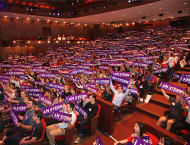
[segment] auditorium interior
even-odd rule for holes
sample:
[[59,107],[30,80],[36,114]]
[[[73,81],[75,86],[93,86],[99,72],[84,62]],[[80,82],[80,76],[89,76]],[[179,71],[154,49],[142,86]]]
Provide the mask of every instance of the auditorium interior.
[[[142,122],[149,137],[149,144],[155,145],[158,144],[160,137],[165,137],[171,141],[170,145],[182,145],[190,143],[190,29],[190,0],[0,0],[0,127],[0,145],[12,145],[16,144],[24,145],[20,139],[17,143],[7,140],[8,131],[13,128],[20,127],[22,131],[22,121],[28,105],[27,103],[25,112],[16,110],[13,105],[20,105],[20,101],[22,97],[22,91],[28,94],[37,104],[35,110],[39,110],[44,113],[39,106],[44,106],[45,109],[49,108],[59,102],[59,95],[64,97],[61,108],[65,115],[63,105],[67,111],[70,100],[73,99],[74,104],[79,105],[82,109],[73,109],[78,113],[72,126],[72,119],[63,124],[67,124],[67,128],[62,130],[64,134],[59,134],[52,137],[48,127],[55,123],[62,122],[60,118],[53,118],[53,109],[58,109],[52,107],[51,114],[46,113],[42,119],[46,124],[46,128],[43,123],[43,132],[40,138],[27,143],[34,145],[60,145],[64,144],[95,145],[113,145],[128,144],[121,141],[127,139],[129,144],[133,144],[137,141],[134,126],[138,121]],[[81,112],[86,100],[92,105],[94,94],[96,98],[94,103],[98,104],[98,109],[93,117],[90,119]],[[29,130],[24,127],[25,131],[24,135],[31,136],[35,133],[36,126]],[[82,121],[78,120],[80,115],[85,121],[89,120],[88,124],[83,126],[83,135],[80,134]],[[23,115],[20,120],[15,126],[15,121],[11,114]],[[8,116],[10,120],[4,124],[4,119]],[[83,92],[89,99],[80,96]],[[183,129],[179,129],[183,124],[187,125]],[[132,143],[128,139],[133,136]],[[43,100],[50,101],[50,105]],[[111,94],[111,98],[105,97]],[[91,108],[86,112],[91,112]],[[33,121],[36,116],[32,116]],[[123,97],[119,100],[117,97]],[[50,96],[46,95],[50,92]],[[121,94],[126,96],[118,96]],[[163,117],[166,121],[162,121]]]

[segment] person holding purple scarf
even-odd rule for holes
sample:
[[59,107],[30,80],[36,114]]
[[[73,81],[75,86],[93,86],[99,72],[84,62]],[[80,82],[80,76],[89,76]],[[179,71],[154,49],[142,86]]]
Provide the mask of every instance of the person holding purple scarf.
[[84,116],[84,117],[80,115],[79,117],[78,115],[77,121],[80,121],[79,128],[79,132],[78,137],[75,141],[74,143],[77,144],[81,142],[82,140],[83,133],[84,127],[84,125],[91,124],[91,117],[92,119],[95,115],[96,116],[98,110],[98,106],[96,102],[96,95],[92,94],[90,94],[89,97],[89,101],[84,107],[84,108],[87,112],[87,116]]

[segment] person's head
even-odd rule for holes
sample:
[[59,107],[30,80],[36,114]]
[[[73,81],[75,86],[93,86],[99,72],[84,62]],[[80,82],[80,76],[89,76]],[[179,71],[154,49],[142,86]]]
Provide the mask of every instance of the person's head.
[[89,102],[93,103],[96,102],[96,95],[95,94],[91,94],[87,97],[89,98]]
[[19,81],[19,76],[17,74],[15,77],[16,82],[17,81]]
[[172,141],[171,138],[170,138],[166,136],[161,136],[159,139],[158,145],[172,145]]
[[151,70],[148,70],[147,72],[147,76],[148,74],[149,76],[152,74]]
[[145,128],[143,123],[139,121],[137,121],[134,125],[134,133],[140,134],[139,135],[139,137],[142,138],[143,137],[143,133],[146,133]]
[[144,74],[144,73],[143,69],[140,69],[140,73],[143,74]]
[[64,102],[65,98],[65,96],[63,95],[59,95],[58,100],[59,103]]
[[28,100],[28,101],[26,109],[29,110],[33,110],[35,108],[36,102],[36,101],[31,98]]
[[87,92],[87,91],[84,87],[81,91],[81,93],[83,93]]
[[176,102],[179,102],[181,100],[181,96],[177,95],[176,96]]
[[26,98],[24,97],[28,96],[28,94],[26,90],[22,90],[21,93],[21,98]]
[[188,86],[186,90],[187,94],[190,95],[190,86]]
[[31,98],[30,96],[26,96],[25,98],[24,96],[24,102],[26,105]]
[[71,94],[74,95],[76,94],[76,89],[77,88],[73,87],[71,89]]
[[34,122],[38,122],[42,119],[43,115],[42,111],[38,110],[36,110],[33,115],[32,119]]
[[13,90],[15,86],[15,84],[14,83],[10,83],[10,88]]
[[173,53],[171,51],[170,56],[171,57],[173,57]]
[[65,85],[64,88],[64,89],[67,93],[70,89],[69,85]]
[[20,91],[19,87],[15,87],[15,96],[19,98],[20,98],[21,91]]
[[122,86],[118,86],[117,91],[119,92],[117,93],[122,93],[123,91],[123,87]]
[[49,97],[50,97],[51,93],[51,92],[48,88],[46,91],[45,89],[44,96]]
[[73,102],[68,102],[66,106],[66,112],[71,113],[73,111],[74,107],[75,106]]

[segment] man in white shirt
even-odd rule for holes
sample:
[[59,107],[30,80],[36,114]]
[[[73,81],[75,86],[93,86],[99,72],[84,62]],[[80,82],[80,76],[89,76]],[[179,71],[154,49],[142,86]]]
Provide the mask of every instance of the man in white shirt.
[[114,105],[114,112],[118,112],[119,111],[118,106],[120,106],[124,98],[128,95],[129,91],[129,89],[131,86],[129,83],[128,88],[126,92],[124,94],[123,91],[123,87],[122,86],[118,86],[117,90],[115,90],[112,84],[112,82],[110,79],[110,87],[111,89],[114,93],[114,97],[112,101],[112,102]]
[[76,116],[74,112],[73,111],[74,107],[74,103],[72,102],[68,102],[66,106],[66,112],[64,113],[72,114],[71,118],[69,119],[69,123],[61,122],[63,123],[54,124],[47,127],[46,128],[46,133],[49,140],[49,144],[52,145],[56,144],[55,143],[55,136],[61,135],[65,135],[65,128],[69,127],[67,128],[71,129],[73,127],[76,120]]

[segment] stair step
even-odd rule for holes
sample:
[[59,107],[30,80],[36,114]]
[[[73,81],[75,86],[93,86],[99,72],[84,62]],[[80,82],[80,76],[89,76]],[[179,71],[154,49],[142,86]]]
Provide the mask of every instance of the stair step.
[[180,71],[175,71],[175,73],[183,74],[187,74],[190,73],[189,71],[179,70]]
[[151,103],[153,103],[164,107],[168,109],[170,109],[171,105],[170,101],[164,96],[162,95],[155,94],[151,97],[150,102]]
[[164,111],[168,110],[168,108],[162,106],[152,103],[148,103],[139,108],[137,106],[137,108],[139,112],[143,112],[143,113],[148,115],[149,116],[154,117],[152,118],[158,119],[162,116],[164,115]]

